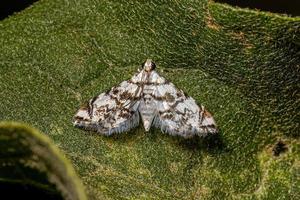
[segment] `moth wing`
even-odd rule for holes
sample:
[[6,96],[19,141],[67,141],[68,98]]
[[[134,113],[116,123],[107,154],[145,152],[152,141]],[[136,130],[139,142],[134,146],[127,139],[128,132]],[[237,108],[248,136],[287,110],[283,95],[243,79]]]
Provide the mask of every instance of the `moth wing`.
[[198,106],[193,98],[186,96],[183,91],[176,88],[173,83],[165,82],[161,84],[157,84],[153,96],[156,100],[157,108],[157,115],[153,122],[154,126],[171,135],[179,135],[187,138],[191,137],[195,135],[201,136],[205,136],[208,134],[212,134],[217,133],[217,129],[216,124],[211,114],[202,106]]
[[[74,126],[80,128],[87,130],[95,131],[105,135],[110,135],[113,133],[118,133],[125,132],[134,127],[138,126],[139,122],[139,118],[138,109],[142,89],[135,83],[130,80],[128,81],[124,81],[119,85],[113,88],[109,91],[105,93],[102,93],[90,100],[84,107],[80,108],[74,117]],[[138,78],[133,76],[132,80],[136,80]]]

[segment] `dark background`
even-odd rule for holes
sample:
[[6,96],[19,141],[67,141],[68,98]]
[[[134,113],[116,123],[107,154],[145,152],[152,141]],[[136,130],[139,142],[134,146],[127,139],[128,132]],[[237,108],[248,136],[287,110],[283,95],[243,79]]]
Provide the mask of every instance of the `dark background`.
[[[244,8],[246,7],[249,8],[272,12],[276,13],[280,13],[287,14],[291,16],[300,16],[300,0],[215,0],[216,2],[220,2],[229,4],[234,6],[238,6]],[[0,0],[0,20],[1,20],[16,12],[20,11],[31,5],[33,3],[37,1],[38,0]]]
[[263,11],[267,11],[275,13],[279,13],[286,14],[292,16],[300,16],[300,0],[213,0],[216,2],[226,3],[231,5],[240,7],[245,8],[257,9]]
[[0,20],[1,20],[7,17],[15,12],[18,12],[24,9],[32,4],[39,0],[0,0]]

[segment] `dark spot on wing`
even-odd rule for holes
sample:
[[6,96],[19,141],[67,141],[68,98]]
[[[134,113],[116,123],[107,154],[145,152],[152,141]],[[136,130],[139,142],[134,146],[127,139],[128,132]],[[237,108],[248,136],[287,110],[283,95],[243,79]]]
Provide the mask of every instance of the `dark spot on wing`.
[[211,128],[215,129],[217,127],[213,124],[208,124],[210,125],[207,125],[203,126],[205,125],[200,125],[200,128]]
[[130,118],[131,114],[129,111],[130,110],[124,109],[122,109],[119,115],[119,116],[123,118],[128,118],[126,119]]
[[105,104],[107,105],[103,105],[99,107],[98,107],[96,111],[97,115],[101,115],[99,114],[104,113],[108,110],[109,104]]
[[115,96],[119,91],[119,89],[117,88],[113,88],[112,92]]
[[114,100],[117,106],[122,106],[122,104],[119,100],[118,97],[114,97],[116,96],[109,95],[112,100]]
[[167,92],[164,97],[164,99],[168,102],[174,102],[175,101],[175,97],[169,93]]
[[152,98],[159,101],[163,101],[164,100],[163,96],[156,96],[152,94],[149,94]]
[[161,116],[163,119],[171,119],[175,116],[171,113],[166,113]]
[[84,118],[79,116],[75,116],[74,119],[75,120],[83,120]]
[[90,120],[79,116],[75,116],[74,119],[74,121],[84,121],[89,122]]
[[177,97],[179,97],[184,96],[181,94],[183,93],[179,91],[176,93]]
[[123,100],[132,99],[133,98],[133,94],[127,91],[124,91],[124,92],[120,94],[120,99]]
[[176,101],[173,105],[170,105],[171,108],[174,109],[176,108],[178,104],[184,102],[184,100],[182,97],[181,99]]
[[108,119],[110,117],[110,113],[105,113],[103,114],[104,118],[104,119]]
[[162,101],[173,102],[175,101],[175,97],[169,93],[168,92],[163,96],[156,96],[152,94],[147,94],[149,95],[154,99],[158,101]]

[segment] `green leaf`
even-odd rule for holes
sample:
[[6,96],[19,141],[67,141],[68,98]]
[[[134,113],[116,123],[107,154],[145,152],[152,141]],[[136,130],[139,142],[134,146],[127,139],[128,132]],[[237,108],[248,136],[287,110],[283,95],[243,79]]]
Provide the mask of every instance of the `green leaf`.
[[[0,119],[23,121],[31,124],[47,134],[66,154],[72,161],[87,190],[90,199],[222,199],[290,198],[299,195],[299,108],[300,18],[236,8],[205,0],[168,0],[132,1],[86,0],[74,1],[42,0],[26,10],[0,22]],[[108,137],[74,128],[71,122],[73,116],[82,103],[122,81],[131,77],[145,58],[151,58],[155,61],[161,74],[202,104],[212,112],[221,131],[218,138],[187,140],[162,134],[159,130],[153,129],[146,134],[142,126],[127,133]],[[274,154],[278,141],[283,141],[287,150]]]
[[2,191],[1,195],[13,198],[16,194],[24,198],[51,199],[86,199],[81,183],[77,177],[72,166],[66,159],[45,135],[40,133],[36,130],[24,124],[13,122],[0,122],[0,145],[1,149],[0,156],[0,187],[7,189]]

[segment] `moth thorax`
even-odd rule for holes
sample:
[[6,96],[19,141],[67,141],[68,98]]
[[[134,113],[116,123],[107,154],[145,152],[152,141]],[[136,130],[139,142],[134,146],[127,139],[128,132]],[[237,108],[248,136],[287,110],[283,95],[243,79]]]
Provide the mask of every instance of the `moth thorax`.
[[155,69],[156,68],[156,64],[150,59],[148,59],[144,62],[143,67],[143,69],[147,72],[149,72]]

